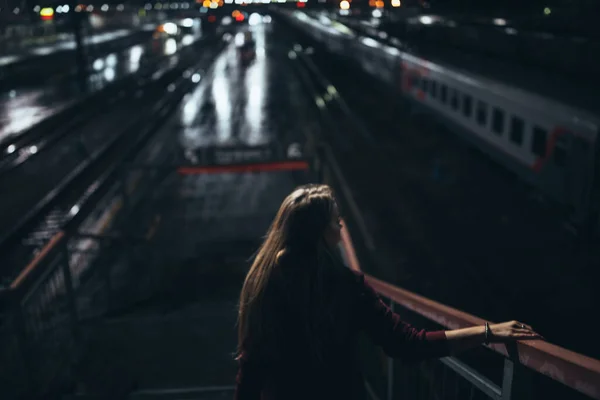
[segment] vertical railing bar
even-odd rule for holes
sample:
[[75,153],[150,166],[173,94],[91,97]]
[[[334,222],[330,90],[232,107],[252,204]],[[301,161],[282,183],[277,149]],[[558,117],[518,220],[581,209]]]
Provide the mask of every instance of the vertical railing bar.
[[21,357],[22,367],[25,374],[25,382],[27,383],[28,391],[32,390],[37,386],[35,376],[33,369],[31,350],[29,337],[26,326],[24,305],[21,301],[16,304],[16,310],[13,315],[16,334],[17,343]]
[[436,367],[436,363],[432,363],[428,362],[428,364],[430,367],[428,373],[429,380],[428,383],[428,398],[430,399],[434,399],[436,398],[435,393],[435,389],[434,385],[435,385],[436,370],[435,365]]
[[[394,360],[392,357],[388,357],[388,371],[387,394],[387,399],[389,400],[393,400],[394,392]],[[390,299],[390,309],[393,313],[395,310],[395,301]]]
[[418,382],[417,389],[417,394],[416,398],[418,399],[422,399],[424,394],[425,394],[423,390],[423,381],[425,380],[424,375],[425,375],[422,370],[419,369],[414,372],[416,372],[418,377],[417,382]]
[[405,381],[407,390],[405,390],[405,398],[415,398],[414,379],[412,379],[412,375],[414,375],[414,370],[410,369],[405,366],[404,369],[406,373],[406,377]]
[[460,387],[459,388],[460,383],[460,379],[456,379],[455,382],[454,399],[459,399]]
[[[107,263],[102,263],[106,265],[102,265],[98,266],[102,269],[102,275],[104,276],[105,284],[105,289],[106,311],[109,312],[112,310],[113,303],[112,288],[111,268],[111,263],[109,262]],[[99,243],[100,249],[100,253],[101,255],[104,245],[103,243]],[[113,243],[110,243],[109,246],[113,245]]]
[[62,249],[62,266],[63,270],[65,287],[66,291],[67,307],[70,319],[72,333],[76,347],[78,346],[80,337],[79,332],[79,321],[77,307],[76,295],[74,290],[72,276],[70,266],[69,253],[67,245],[68,240],[65,240]]
[[485,393],[489,397],[493,399],[500,399],[502,395],[502,390],[495,384],[480,373],[479,373],[464,363],[453,357],[446,357],[439,360],[446,365],[469,382]]
[[469,400],[473,400],[473,399],[475,395],[475,386],[472,385],[470,390]]
[[441,390],[442,395],[444,392],[445,394],[445,387],[447,372],[448,368],[444,363],[440,363],[442,368]]
[[515,365],[514,365],[513,361],[507,358],[504,362],[503,378],[502,383],[502,389],[501,400],[510,400],[512,396],[514,377],[514,369]]
[[435,398],[435,394],[433,390],[433,388],[435,384],[435,368],[436,367],[432,366],[432,363],[428,361],[427,364],[427,376],[426,381],[427,393],[427,397],[431,399],[431,398]]
[[[123,166],[121,180],[121,192],[123,208],[123,214],[129,216],[131,215],[131,207],[128,187],[130,174],[127,166]],[[126,247],[124,253],[126,258],[126,262],[127,268],[131,267],[133,257],[133,253],[128,239],[124,239],[124,244]],[[128,228],[128,224],[124,224],[123,233],[124,238],[129,238],[130,229]],[[141,174],[143,173],[139,172]]]

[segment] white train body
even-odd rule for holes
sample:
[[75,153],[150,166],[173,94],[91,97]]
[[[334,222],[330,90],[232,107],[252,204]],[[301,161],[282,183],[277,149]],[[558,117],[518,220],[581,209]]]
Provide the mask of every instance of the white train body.
[[290,20],[333,53],[354,59],[361,65],[364,71],[397,88],[402,95],[442,120],[460,135],[553,200],[569,208],[577,225],[584,225],[599,210],[593,199],[598,196],[598,166],[600,121],[587,113],[508,85],[420,58],[368,37],[364,37],[335,22],[317,21],[302,13],[296,12],[289,15]]

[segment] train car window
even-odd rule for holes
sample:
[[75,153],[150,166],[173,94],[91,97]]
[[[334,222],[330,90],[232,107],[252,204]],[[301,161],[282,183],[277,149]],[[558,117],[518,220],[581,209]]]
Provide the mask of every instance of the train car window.
[[430,93],[431,97],[436,98],[437,96],[437,83],[435,80],[431,80],[430,85]]
[[457,111],[459,106],[458,102],[459,94],[457,90],[452,90],[451,101],[451,106],[453,110]]
[[463,100],[463,115],[468,118],[470,118],[472,113],[472,97],[469,95],[464,95]]
[[523,142],[524,123],[523,119],[519,118],[520,117],[513,116],[511,121],[511,125],[510,136],[511,141],[520,146]]
[[427,93],[428,91],[429,84],[429,80],[425,78],[422,78],[421,81],[421,88],[423,92]]
[[417,88],[420,84],[420,80],[418,76],[414,75],[410,75],[409,78],[411,88]]
[[492,128],[493,132],[501,136],[504,130],[504,111],[498,108],[494,108],[493,110],[492,121]]
[[546,130],[537,126],[534,126],[533,131],[533,136],[532,147],[531,149],[533,153],[539,156],[545,156],[546,152],[547,134]]
[[567,154],[566,147],[567,146],[565,137],[559,137],[557,141],[554,149],[553,158],[556,165],[560,167],[565,167],[566,163]]
[[482,126],[486,126],[487,122],[487,105],[485,102],[479,101],[477,105],[477,120],[478,124]]
[[440,89],[440,101],[444,104],[446,104],[447,100],[447,87],[445,84],[441,84]]

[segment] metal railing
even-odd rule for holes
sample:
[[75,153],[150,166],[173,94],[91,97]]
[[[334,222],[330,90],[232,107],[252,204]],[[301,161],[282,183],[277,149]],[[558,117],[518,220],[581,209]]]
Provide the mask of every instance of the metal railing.
[[[3,398],[11,399],[23,396],[48,398],[52,394],[61,394],[71,390],[84,366],[88,327],[97,318],[115,309],[132,304],[155,290],[161,279],[152,268],[152,249],[144,245],[148,238],[111,232],[111,227],[119,212],[129,214],[135,200],[133,192],[138,198],[151,189],[155,176],[161,171],[150,171],[146,174],[128,173],[129,164],[149,141],[152,136],[172,112],[192,83],[189,79],[182,77],[177,80],[173,93],[163,98],[156,110],[156,115],[123,145],[122,150],[94,181],[89,183],[83,197],[71,210],[69,218],[35,256],[6,287],[0,288],[0,390]],[[204,65],[211,60],[205,57],[201,61]]]
[[[143,245],[147,239],[110,233],[112,223],[119,211],[128,212],[135,177],[127,176],[122,179],[109,173],[91,187],[90,196],[85,202],[79,205],[78,218],[71,219],[40,251],[37,255],[7,287],[0,291],[0,301],[3,311],[0,328],[0,390],[9,399],[20,395],[41,396],[64,392],[76,381],[86,347],[87,336],[84,327],[116,307],[134,303],[140,294],[140,288],[149,288],[148,284],[132,278],[141,276],[156,282],[150,268],[140,272],[142,258],[147,263],[148,247]],[[138,282],[131,288],[131,281]]]
[[[448,357],[423,363],[415,366],[385,357],[381,351],[371,346],[366,352],[367,364],[375,367],[379,373],[366,373],[375,383],[368,383],[369,390],[375,399],[463,399],[493,398],[497,400],[542,398],[554,395],[568,400],[591,398],[600,400],[600,361],[543,341],[532,341],[513,344],[492,344],[484,346],[493,353],[483,350],[467,362],[457,357]],[[400,313],[407,322],[433,329],[456,329],[485,324],[486,320],[434,301],[365,274],[367,281],[388,303],[392,309]],[[331,185],[341,196],[342,207],[348,210],[351,217],[342,232],[342,249],[349,267],[357,271],[363,270],[350,235],[349,229],[357,233],[363,243],[362,218],[348,197],[350,193],[333,153],[326,145],[321,144],[315,164],[320,181]],[[363,264],[369,265],[374,251],[364,244],[360,254]]]

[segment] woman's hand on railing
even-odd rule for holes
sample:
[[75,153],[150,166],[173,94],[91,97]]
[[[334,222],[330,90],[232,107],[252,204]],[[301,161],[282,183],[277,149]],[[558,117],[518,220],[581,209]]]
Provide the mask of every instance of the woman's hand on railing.
[[456,354],[487,342],[492,343],[505,343],[520,340],[529,340],[544,339],[542,336],[532,330],[530,326],[517,321],[511,321],[502,323],[489,325],[489,329],[486,335],[486,326],[478,326],[446,331],[446,337],[449,342],[449,346],[451,354]]
[[545,340],[542,336],[534,331],[529,325],[514,320],[507,322],[489,325],[490,331],[489,341],[493,343],[500,343],[521,340]]

